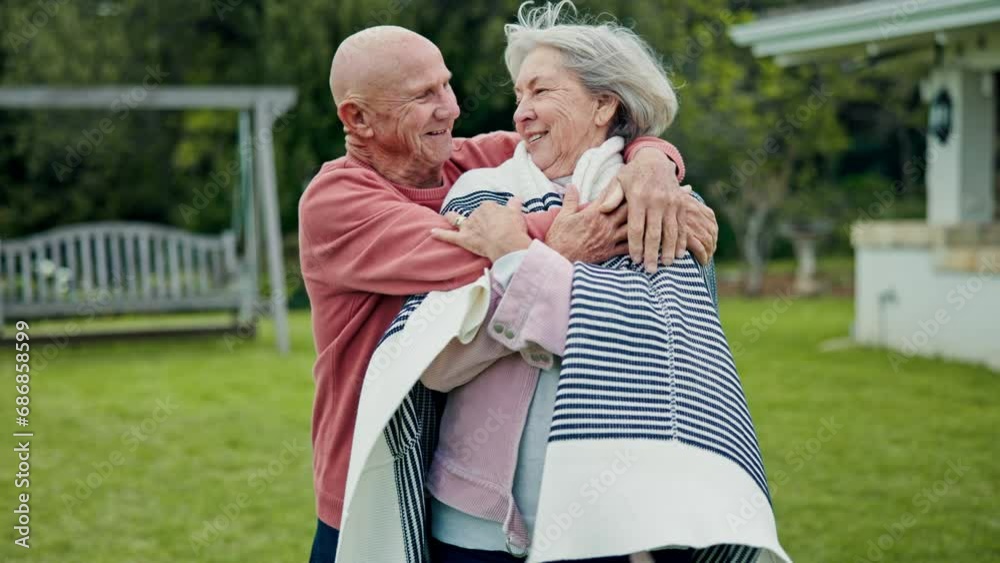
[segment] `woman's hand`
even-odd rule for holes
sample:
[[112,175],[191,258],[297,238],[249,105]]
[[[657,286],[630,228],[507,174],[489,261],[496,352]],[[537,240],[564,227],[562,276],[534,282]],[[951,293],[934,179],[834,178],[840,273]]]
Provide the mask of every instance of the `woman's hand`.
[[593,204],[580,209],[580,194],[575,186],[569,185],[566,190],[561,210],[552,224],[545,239],[545,244],[572,262],[599,263],[619,255],[625,254],[628,250],[626,217],[628,212],[624,205],[608,215],[601,211],[601,203],[610,190],[605,190]]
[[444,217],[453,225],[458,225],[456,230],[432,229],[431,233],[434,238],[457,245],[473,253],[487,258],[492,262],[511,252],[528,248],[531,240],[527,233],[527,226],[522,213],[522,198],[512,197],[504,207],[494,202],[483,202],[467,219],[455,212],[448,212]]

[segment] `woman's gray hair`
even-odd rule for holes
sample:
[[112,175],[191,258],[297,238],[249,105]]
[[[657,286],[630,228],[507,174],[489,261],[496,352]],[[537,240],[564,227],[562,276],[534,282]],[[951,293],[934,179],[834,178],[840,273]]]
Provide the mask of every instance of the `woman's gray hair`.
[[535,49],[542,46],[554,48],[562,53],[565,67],[576,74],[586,89],[593,95],[612,94],[619,100],[619,107],[609,130],[609,136],[623,136],[627,143],[639,136],[649,135],[658,136],[671,124],[677,111],[677,98],[659,58],[650,46],[632,30],[612,21],[589,24],[584,20],[560,18],[560,11],[567,6],[576,14],[576,8],[570,0],[564,0],[555,4],[548,3],[543,7],[531,8],[532,2],[525,2],[519,7],[517,24],[507,24],[504,29],[508,44],[505,51],[505,62],[512,77],[515,81],[523,60]]

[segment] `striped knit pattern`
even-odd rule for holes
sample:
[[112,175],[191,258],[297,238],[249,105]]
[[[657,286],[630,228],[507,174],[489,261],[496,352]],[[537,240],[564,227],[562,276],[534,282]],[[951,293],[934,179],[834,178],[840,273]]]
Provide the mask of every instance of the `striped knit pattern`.
[[[394,459],[395,484],[400,500],[400,520],[404,534],[407,559],[405,563],[430,563],[428,537],[429,522],[424,494],[424,484],[437,444],[441,410],[438,405],[442,401],[441,394],[431,390],[418,382],[409,393],[386,427],[384,435]],[[379,347],[389,338],[402,330],[410,316],[426,298],[427,293],[409,296],[379,343]]]
[[744,469],[769,498],[767,483],[753,425],[740,382],[705,279],[690,255],[650,275],[626,257],[618,257],[600,266],[579,263],[575,265],[567,341],[556,399],[550,441],[615,438],[675,440],[720,454]]
[[[599,266],[575,263],[567,341],[557,391],[549,441],[616,439],[678,441],[722,455],[748,473],[771,502],[757,440],[735,366],[719,322],[714,295],[697,263],[688,255],[651,275],[627,257],[618,257]],[[749,546],[717,545],[695,551],[694,562],[753,563],[761,550]]]

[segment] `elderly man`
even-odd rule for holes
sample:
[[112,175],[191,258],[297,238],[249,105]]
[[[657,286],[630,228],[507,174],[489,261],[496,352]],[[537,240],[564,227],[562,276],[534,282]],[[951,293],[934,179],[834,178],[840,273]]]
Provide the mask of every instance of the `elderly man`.
[[[333,59],[330,84],[337,111],[347,137],[347,155],[323,165],[300,201],[300,256],[303,275],[312,306],[314,338],[318,356],[314,370],[316,389],[313,417],[314,479],[319,522],[311,561],[328,563],[334,559],[360,387],[373,351],[407,295],[457,288],[478,278],[491,261],[431,237],[431,229],[450,227],[438,211],[453,182],[467,169],[496,166],[511,157],[519,138],[515,133],[494,133],[469,139],[452,139],[451,130],[460,112],[449,82],[451,75],[438,49],[427,39],[403,28],[383,26],[361,31],[341,43]],[[689,196],[676,180],[684,165],[673,147],[660,139],[640,138],[625,151],[631,163],[624,167],[601,204],[575,210],[573,220],[563,220],[549,233],[558,210],[526,215],[529,236],[546,241],[555,251],[578,258],[622,243],[624,214],[615,212],[624,194],[628,208],[627,238],[631,256],[654,268],[661,250],[666,263],[686,248],[705,262],[714,250],[717,229],[712,212]]]

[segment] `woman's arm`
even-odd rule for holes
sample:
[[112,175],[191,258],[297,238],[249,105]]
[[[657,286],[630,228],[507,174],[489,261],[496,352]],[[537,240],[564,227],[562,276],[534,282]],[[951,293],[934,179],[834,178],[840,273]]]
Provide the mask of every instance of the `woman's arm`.
[[560,356],[564,353],[570,308],[570,297],[573,273],[573,264],[557,252],[539,241],[533,241],[520,263],[495,311],[489,319],[487,326],[489,336],[509,349],[520,353],[525,361],[531,365],[544,369],[552,367],[554,360],[553,355]]
[[560,255],[537,240],[526,250],[508,254],[496,261],[493,271],[491,303],[484,322],[474,339],[466,345],[454,338],[435,359],[421,377],[421,382],[430,389],[447,392],[470,381],[503,357],[519,352],[527,363],[542,369],[551,368],[553,361],[552,354],[561,355],[565,345],[565,336],[569,313],[569,296],[573,271],[572,264]]
[[[430,389],[441,392],[447,392],[468,382],[483,372],[498,360],[513,353],[510,349],[490,337],[484,323],[473,340],[465,344],[454,338],[433,361],[420,378],[421,382]],[[503,289],[494,278],[492,285],[491,303],[486,318],[493,316],[502,298]]]

